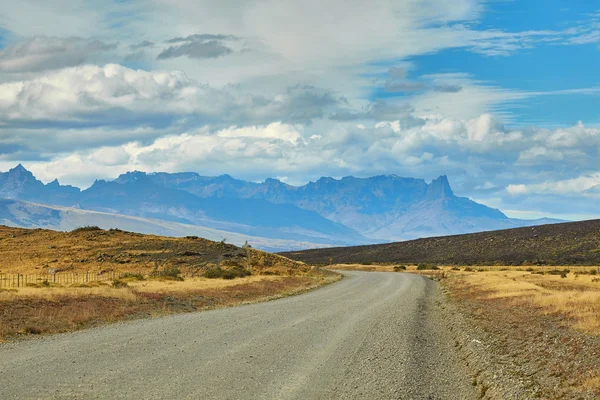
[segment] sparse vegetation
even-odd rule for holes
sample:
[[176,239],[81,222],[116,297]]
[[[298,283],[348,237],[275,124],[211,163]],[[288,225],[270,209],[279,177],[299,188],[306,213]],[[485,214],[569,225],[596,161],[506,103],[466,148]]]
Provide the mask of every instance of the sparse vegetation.
[[406,266],[402,265],[396,265],[398,266],[394,266],[394,270],[395,272],[406,271]]
[[427,263],[435,265],[518,266],[528,266],[546,265],[561,266],[584,265],[600,265],[600,220],[576,222],[460,235],[428,238],[394,243],[363,246],[316,249],[281,253],[287,257],[312,264],[328,265],[331,257],[335,263],[358,264],[374,263],[407,264]]
[[591,271],[596,270],[583,267],[572,267],[567,269],[536,267],[524,271],[491,269],[481,273],[450,273],[442,283],[457,302],[488,336],[480,339],[494,349],[492,354],[508,368],[516,379],[526,381],[531,388],[535,388],[536,397],[547,398],[600,398],[600,358],[591,356],[600,352],[600,287]]

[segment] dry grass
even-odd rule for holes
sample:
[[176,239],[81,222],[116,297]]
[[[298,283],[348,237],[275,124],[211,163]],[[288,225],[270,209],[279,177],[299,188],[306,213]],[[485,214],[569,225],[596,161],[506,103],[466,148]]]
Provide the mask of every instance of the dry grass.
[[335,281],[340,277],[334,274],[313,274],[313,276],[253,276],[231,280],[196,278],[183,281],[161,281],[157,280],[137,281],[129,281],[127,287],[115,288],[105,283],[97,283],[92,287],[82,287],[78,286],[62,287],[23,288],[0,291],[0,341],[35,334],[43,334],[65,332],[121,320],[165,315],[174,313],[196,311],[238,305],[243,303],[263,301],[290,295],[312,289]]
[[597,373],[600,369],[600,280],[597,275],[588,275],[597,268],[572,267],[564,277],[547,273],[553,270],[563,271],[565,267],[540,267],[516,270],[503,267],[470,267],[471,271],[465,271],[464,267],[459,271],[444,266],[445,278],[443,284],[458,303],[488,335],[487,340],[499,362],[508,366],[506,370],[516,375],[519,380],[530,382],[532,387],[538,387],[537,395],[543,398],[568,398],[595,399],[600,398],[600,378]]
[[[557,275],[542,275],[529,272],[490,270],[479,272],[459,272],[444,268],[451,280],[457,280],[467,287],[481,299],[495,300],[494,299],[511,301],[517,304],[528,304],[546,314],[562,314],[569,322],[569,326],[590,334],[600,335],[600,281],[596,275],[578,275],[570,271],[564,279]],[[564,270],[563,266],[559,270]]]

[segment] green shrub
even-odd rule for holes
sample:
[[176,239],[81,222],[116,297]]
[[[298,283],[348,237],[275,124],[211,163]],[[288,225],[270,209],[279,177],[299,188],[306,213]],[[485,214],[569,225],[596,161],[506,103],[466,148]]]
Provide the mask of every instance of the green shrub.
[[454,271],[460,271],[460,268],[456,267],[452,267],[451,270]]
[[397,265],[399,266],[394,266],[393,269],[395,272],[405,271],[406,270],[406,266],[402,265]]
[[471,272],[474,270],[470,267],[467,267],[463,270],[466,272]]

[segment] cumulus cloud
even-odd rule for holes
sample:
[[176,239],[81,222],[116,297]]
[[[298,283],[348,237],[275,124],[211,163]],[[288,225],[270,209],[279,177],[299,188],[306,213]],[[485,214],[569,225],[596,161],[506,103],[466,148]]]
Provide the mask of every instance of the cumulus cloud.
[[134,70],[114,64],[109,64],[103,67],[85,66],[65,69],[30,80],[4,83],[0,84],[0,123],[18,126],[29,125],[34,121],[47,121],[77,124],[86,122],[94,124],[102,120],[104,125],[141,125],[168,126],[183,118],[197,126],[208,124],[246,124],[267,123],[277,120],[297,122],[303,122],[322,117],[326,109],[336,105],[342,101],[327,91],[304,85],[291,86],[284,92],[271,97],[245,92],[234,86],[216,88],[192,81],[182,71],[152,71]]
[[38,36],[11,44],[0,51],[0,71],[7,72],[37,72],[79,65],[96,58],[100,54],[116,49],[117,43],[107,43],[97,40],[73,37],[69,38],[63,38]]

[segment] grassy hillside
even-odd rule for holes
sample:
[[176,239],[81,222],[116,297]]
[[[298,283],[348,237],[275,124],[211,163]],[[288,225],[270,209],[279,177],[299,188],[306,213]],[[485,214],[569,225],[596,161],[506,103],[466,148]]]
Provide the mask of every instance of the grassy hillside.
[[461,235],[421,239],[403,242],[376,245],[319,249],[281,253],[287,257],[313,264],[346,263],[426,263],[452,265],[600,265],[600,219],[580,222],[565,223]]
[[267,271],[274,273],[291,269],[299,274],[307,270],[306,266],[283,257],[251,249],[249,258],[245,250],[230,244],[211,241],[193,236],[185,238],[178,238],[147,235],[117,230],[104,230],[97,228],[83,228],[68,232],[61,232],[49,230],[15,228],[0,226],[0,274],[60,272],[64,271],[127,272],[134,271],[147,274],[177,267],[183,273],[200,273],[219,264],[223,268],[240,266],[245,268],[249,265],[252,272],[261,273]]

